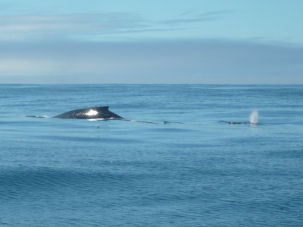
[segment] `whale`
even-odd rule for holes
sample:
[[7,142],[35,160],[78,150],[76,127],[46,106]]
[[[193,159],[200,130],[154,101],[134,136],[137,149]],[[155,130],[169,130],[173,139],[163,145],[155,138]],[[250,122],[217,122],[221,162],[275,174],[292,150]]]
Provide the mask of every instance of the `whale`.
[[220,121],[218,122],[234,125],[246,124],[253,125],[257,125],[258,123],[257,122],[243,121]]
[[73,110],[54,116],[54,118],[69,119],[88,119],[86,120],[92,119],[111,120],[125,120],[124,118],[117,114],[109,110],[109,106],[95,106],[97,107],[93,107],[78,109]]
[[[92,121],[96,121],[115,120],[122,120],[132,122],[147,123],[152,124],[156,124],[158,123],[148,121],[134,120],[130,120],[123,117],[109,110],[109,106],[94,106],[96,107],[91,107],[87,108],[77,109],[62,113],[51,118],[70,119],[82,119]],[[25,117],[38,118],[50,118],[46,115],[28,115]]]
[[249,121],[219,121],[219,122],[228,124],[233,125],[247,125],[254,126],[259,125],[258,121],[259,117],[258,109],[257,111],[256,109],[252,111],[249,117]]

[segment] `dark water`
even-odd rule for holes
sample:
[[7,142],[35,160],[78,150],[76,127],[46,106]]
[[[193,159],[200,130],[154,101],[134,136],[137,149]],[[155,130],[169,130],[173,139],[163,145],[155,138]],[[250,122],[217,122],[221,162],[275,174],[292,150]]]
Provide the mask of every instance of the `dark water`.
[[[217,86],[195,85],[0,85],[0,226],[303,226],[303,86]],[[27,118],[26,115],[44,115],[53,116],[69,110],[97,105],[109,105],[112,111],[128,119],[152,121],[159,124],[150,124],[122,121],[97,121]],[[244,125],[231,125],[219,122],[220,120],[247,121],[250,113],[254,109],[258,109],[260,116],[260,124],[256,126]],[[163,124],[163,121],[182,122],[178,123]]]

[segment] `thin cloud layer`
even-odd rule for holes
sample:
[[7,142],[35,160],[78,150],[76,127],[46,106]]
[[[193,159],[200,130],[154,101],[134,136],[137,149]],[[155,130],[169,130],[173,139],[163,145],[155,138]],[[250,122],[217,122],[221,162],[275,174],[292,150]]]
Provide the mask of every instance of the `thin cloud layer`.
[[77,14],[55,15],[8,15],[0,17],[0,40],[4,41],[13,40],[54,40],[71,39],[75,40],[80,39],[92,39],[101,35],[133,33],[148,32],[152,33],[159,32],[167,32],[179,29],[177,30],[189,29],[181,26],[185,25],[189,26],[191,24],[200,23],[220,18],[229,11],[211,11],[193,15],[190,13],[182,15],[177,18],[162,20],[150,20],[136,13],[122,12],[118,12],[91,14]]
[[65,42],[41,43],[1,43],[0,48],[0,82],[16,82],[25,83],[40,82],[71,83],[75,82],[84,83],[92,82],[97,83],[274,83],[303,83],[302,73],[303,48],[299,47],[279,46],[260,44],[249,42],[241,42],[221,40],[206,40],[192,41],[132,42],[117,43]]
[[0,17],[0,40],[47,39],[53,38],[54,39],[62,39],[67,37],[72,38],[79,36],[102,34],[116,33],[140,29],[146,26],[143,19],[139,15],[132,13],[106,13],[102,14],[83,14],[61,15],[41,15],[35,16],[31,15],[15,16],[4,16]]
[[224,15],[233,11],[230,10],[223,10],[219,11],[211,11],[202,13],[195,15],[190,15],[193,13],[184,13],[179,16],[179,18],[159,21],[163,24],[174,25],[179,25],[195,23],[210,21],[214,20],[219,19]]

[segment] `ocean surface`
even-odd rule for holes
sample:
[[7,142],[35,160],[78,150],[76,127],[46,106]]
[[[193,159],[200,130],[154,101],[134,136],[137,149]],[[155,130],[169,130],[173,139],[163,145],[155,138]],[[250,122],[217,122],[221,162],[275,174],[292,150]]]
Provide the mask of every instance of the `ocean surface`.
[[[0,226],[207,226],[303,226],[303,86],[163,85],[0,85]],[[111,121],[97,121],[56,119],[51,117],[70,110],[108,104],[111,111],[131,120],[151,121],[155,124],[115,120]],[[221,121],[249,121],[249,114],[256,109],[259,114],[259,125],[246,124],[232,125]],[[51,118],[29,118],[28,115],[47,115]]]

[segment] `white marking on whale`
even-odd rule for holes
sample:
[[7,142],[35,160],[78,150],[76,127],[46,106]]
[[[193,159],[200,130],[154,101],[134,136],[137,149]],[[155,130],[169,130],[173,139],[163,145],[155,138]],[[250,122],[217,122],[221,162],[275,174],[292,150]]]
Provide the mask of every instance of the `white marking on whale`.
[[98,113],[98,111],[91,109],[89,111],[85,113],[85,115],[90,116],[96,116]]

